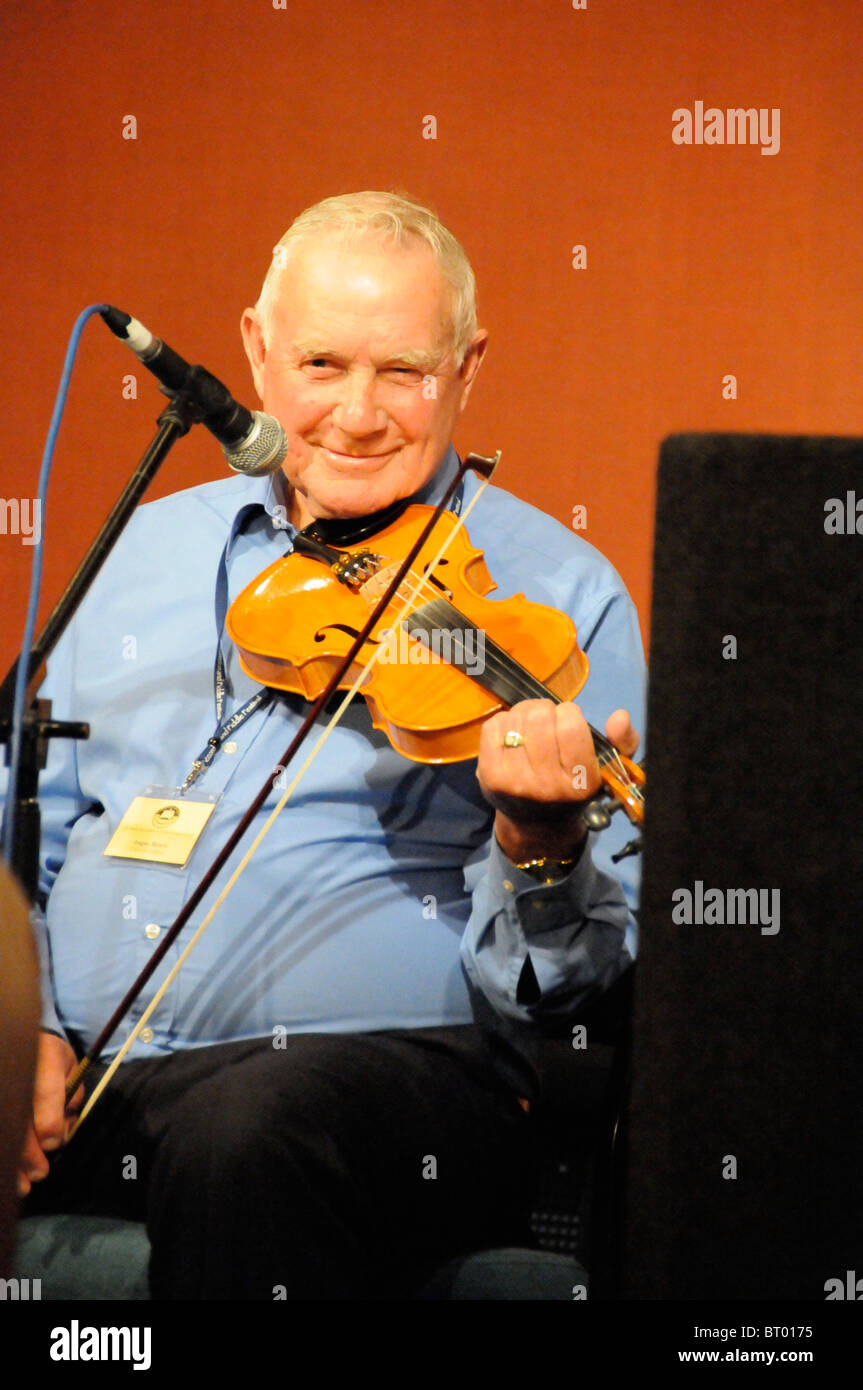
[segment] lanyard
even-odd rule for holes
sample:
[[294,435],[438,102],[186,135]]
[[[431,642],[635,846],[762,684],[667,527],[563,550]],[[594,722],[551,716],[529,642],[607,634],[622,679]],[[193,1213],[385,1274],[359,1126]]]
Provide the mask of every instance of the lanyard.
[[274,692],[266,688],[257,692],[239,709],[235,710],[226,720],[222,717],[228,684],[227,674],[221,648],[221,636],[215,664],[214,679],[216,698],[217,726],[213,734],[192,764],[192,768],[184,781],[182,791],[188,790],[210,765],[224,742],[262,706],[272,702]]
[[215,599],[215,613],[218,636],[214,668],[214,697],[216,720],[216,728],[204,747],[195,759],[182,787],[183,792],[189,789],[194,783],[211,765],[223,743],[259,709],[272,703],[274,692],[267,688],[261,689],[225,719],[224,714],[227,699],[232,690],[223,651],[223,644],[228,594],[227,569],[227,553],[230,537],[223,549],[218,568]]

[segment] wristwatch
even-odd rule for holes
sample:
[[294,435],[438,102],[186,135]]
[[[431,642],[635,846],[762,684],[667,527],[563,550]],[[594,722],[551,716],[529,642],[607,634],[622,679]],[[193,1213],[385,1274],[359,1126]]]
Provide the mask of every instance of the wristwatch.
[[566,877],[576,862],[576,858],[560,859],[544,857],[515,864],[515,867],[535,879],[538,883],[549,884],[559,881]]

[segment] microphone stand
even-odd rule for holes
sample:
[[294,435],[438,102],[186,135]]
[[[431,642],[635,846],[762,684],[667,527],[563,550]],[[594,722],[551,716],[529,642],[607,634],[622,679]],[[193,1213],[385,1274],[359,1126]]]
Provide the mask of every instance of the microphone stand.
[[[131,477],[27,655],[27,710],[23,723],[17,785],[9,787],[9,805],[14,806],[14,831],[11,856],[11,865],[29,901],[35,904],[38,892],[41,821],[38,802],[38,773],[46,765],[49,739],[59,737],[81,739],[89,737],[89,724],[51,719],[51,701],[36,699],[35,693],[43,678],[47,658],[58,642],[143,495],[174,443],[204,418],[205,410],[188,391],[171,393],[169,404],[158,418],[158,430]],[[0,685],[0,744],[10,742],[15,684],[23,651]]]

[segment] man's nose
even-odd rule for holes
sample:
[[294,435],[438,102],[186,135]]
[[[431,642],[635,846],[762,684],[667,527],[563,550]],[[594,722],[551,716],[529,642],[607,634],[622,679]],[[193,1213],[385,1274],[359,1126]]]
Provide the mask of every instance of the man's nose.
[[372,371],[355,370],[347,373],[339,393],[339,398],[333,411],[333,422],[346,433],[357,435],[374,433],[386,428],[386,413],[378,402],[376,373]]

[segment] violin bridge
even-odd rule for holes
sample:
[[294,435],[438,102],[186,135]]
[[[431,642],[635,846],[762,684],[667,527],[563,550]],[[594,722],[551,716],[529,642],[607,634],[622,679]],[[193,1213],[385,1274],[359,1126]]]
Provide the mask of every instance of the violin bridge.
[[[390,562],[385,564],[359,586],[358,591],[370,608],[374,607],[391,583],[399,566],[399,562]],[[428,598],[428,590],[423,588],[429,584],[435,585],[436,590],[448,598],[452,597],[451,592],[433,575],[426,575],[424,581],[419,581],[411,570],[403,581],[399,591],[394,597],[404,597],[409,593],[418,600]],[[382,561],[383,557],[375,557]]]
[[399,562],[393,562],[383,563],[383,557],[376,557],[381,564],[377,571],[364,579],[358,589],[360,595],[370,608],[374,608],[377,603],[383,596],[389,585],[392,581],[399,567]]

